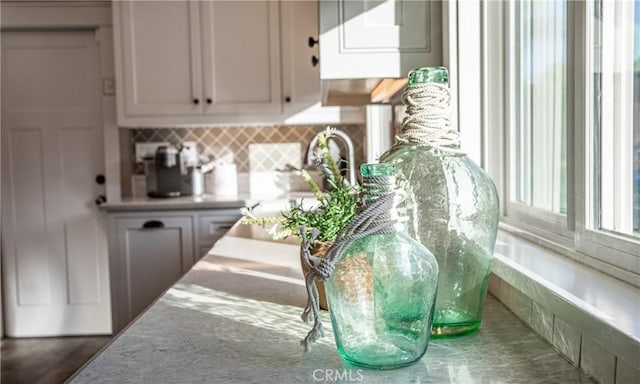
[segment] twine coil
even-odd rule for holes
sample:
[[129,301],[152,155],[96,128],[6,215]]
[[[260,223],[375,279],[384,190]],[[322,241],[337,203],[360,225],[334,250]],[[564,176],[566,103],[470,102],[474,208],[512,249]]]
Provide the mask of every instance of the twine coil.
[[450,104],[451,96],[449,88],[446,84],[434,83],[421,83],[408,86],[402,96],[402,100],[406,107],[406,115],[402,123],[401,133],[395,137],[400,144],[430,146],[443,151],[463,153],[459,148],[460,143],[459,132],[451,127],[450,116],[451,112]]

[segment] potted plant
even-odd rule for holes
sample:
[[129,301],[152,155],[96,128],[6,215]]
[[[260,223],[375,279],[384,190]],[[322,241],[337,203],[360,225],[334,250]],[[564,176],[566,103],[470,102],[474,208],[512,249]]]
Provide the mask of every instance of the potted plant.
[[[342,175],[335,159],[331,156],[328,146],[328,139],[332,136],[331,129],[327,129],[327,131],[318,135],[318,145],[321,150],[321,160],[325,159],[327,166],[327,181],[331,187],[324,192],[304,169],[300,174],[310,187],[319,204],[310,209],[305,209],[301,203],[293,203],[287,211],[283,211],[280,217],[256,217],[250,208],[243,212],[242,224],[258,225],[264,228],[271,227],[267,230],[273,239],[281,239],[291,236],[301,238],[300,227],[310,229],[314,228],[320,233],[310,246],[310,251],[312,255],[319,257],[323,256],[336,238],[338,232],[355,216],[360,186],[347,183]],[[326,299],[322,280],[317,282],[321,308],[327,309]],[[304,274],[308,272],[302,263]]]

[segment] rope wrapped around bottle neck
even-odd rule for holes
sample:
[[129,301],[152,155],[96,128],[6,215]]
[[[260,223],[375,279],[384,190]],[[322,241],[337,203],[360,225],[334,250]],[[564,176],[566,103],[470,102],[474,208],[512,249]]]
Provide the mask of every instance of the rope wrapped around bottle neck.
[[396,188],[396,176],[373,176],[364,178],[363,184],[366,196],[372,198],[364,200],[355,217],[343,228],[339,232],[333,244],[322,258],[311,255],[310,246],[320,233],[314,227],[309,233],[305,227],[300,227],[300,237],[302,238],[301,259],[308,271],[305,276],[305,280],[308,297],[307,304],[301,316],[302,320],[306,322],[313,318],[313,327],[301,342],[305,351],[309,351],[311,347],[324,333],[319,316],[319,301],[317,288],[315,284],[316,280],[326,280],[332,276],[336,264],[350,245],[357,240],[373,234],[396,233],[395,225],[398,220],[390,214],[394,209],[405,197],[404,191]]
[[450,103],[451,96],[448,85],[437,83],[421,83],[408,86],[402,96],[402,100],[406,107],[406,115],[403,120],[401,132],[396,138],[399,143],[404,144],[428,146],[437,148],[444,151],[459,153],[463,153],[459,148],[460,143],[459,132],[451,127],[450,116],[451,112]]

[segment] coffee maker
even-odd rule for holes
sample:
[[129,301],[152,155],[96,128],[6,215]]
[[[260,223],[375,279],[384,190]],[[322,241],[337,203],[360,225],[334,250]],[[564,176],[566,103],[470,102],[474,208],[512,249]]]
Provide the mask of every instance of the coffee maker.
[[186,169],[181,151],[170,145],[165,146],[159,146],[156,151],[154,156],[149,156],[144,158],[147,192],[148,197],[159,197],[163,198],[172,197],[177,197],[190,194],[188,190],[184,187],[185,171]]

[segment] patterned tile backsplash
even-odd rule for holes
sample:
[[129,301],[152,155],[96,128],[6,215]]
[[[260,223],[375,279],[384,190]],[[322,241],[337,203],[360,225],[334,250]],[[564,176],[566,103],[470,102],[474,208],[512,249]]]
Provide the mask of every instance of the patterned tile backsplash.
[[[233,158],[239,172],[250,172],[250,144],[279,143],[299,143],[301,150],[299,155],[301,164],[304,164],[304,158],[308,144],[317,133],[325,129],[327,125],[288,125],[286,126],[262,126],[199,128],[143,128],[130,130],[131,139],[130,146],[132,163],[132,171],[135,175],[144,173],[143,165],[135,162],[135,144],[147,142],[168,142],[176,146],[185,141],[196,141],[199,154],[207,156],[211,159],[224,156]],[[364,147],[366,131],[364,125],[335,125],[336,128],[348,134],[354,143],[356,169],[366,160]],[[341,140],[336,140],[339,146],[343,146]],[[342,153],[347,154],[346,148],[342,148]],[[262,147],[261,151],[269,147]],[[299,163],[292,160],[292,164]],[[273,148],[280,150],[277,146]]]
[[259,172],[285,170],[288,166],[292,166],[296,168],[301,168],[302,162],[301,144],[297,142],[293,143],[255,143],[249,144],[249,168],[250,172]]

